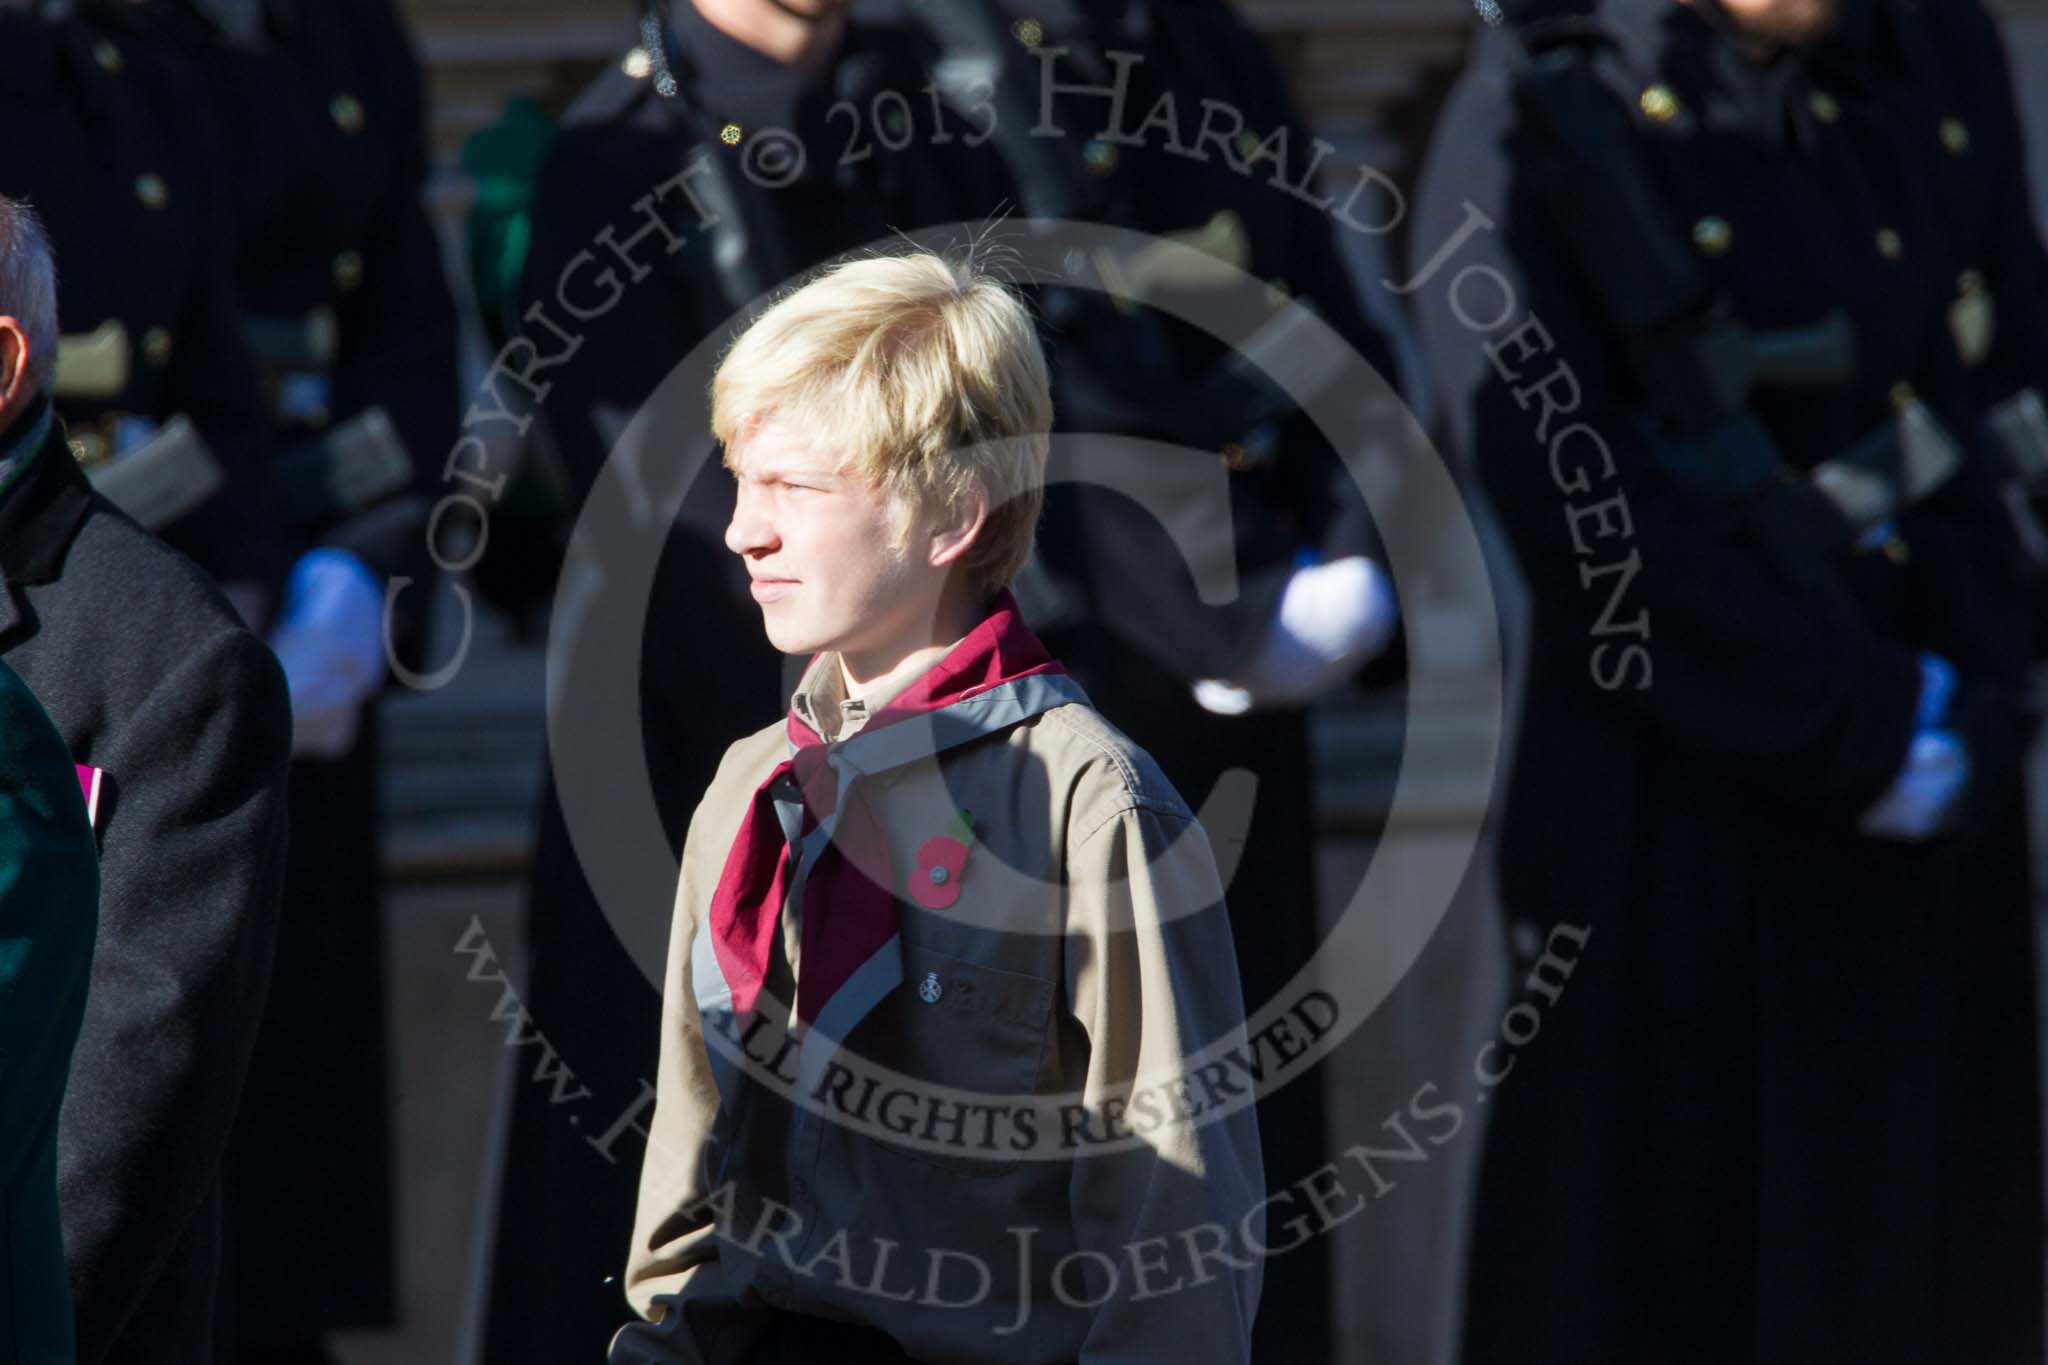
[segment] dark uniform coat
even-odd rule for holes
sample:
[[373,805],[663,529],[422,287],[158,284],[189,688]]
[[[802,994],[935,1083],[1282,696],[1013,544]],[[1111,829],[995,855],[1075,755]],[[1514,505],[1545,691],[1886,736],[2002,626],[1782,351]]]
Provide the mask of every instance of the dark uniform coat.
[[[945,113],[953,144],[935,147],[915,49],[893,25],[855,17],[838,60],[823,74],[786,69],[724,36],[684,4],[676,4],[666,60],[679,86],[674,99],[659,96],[644,51],[598,80],[568,113],[536,187],[526,301],[583,338],[578,355],[545,374],[551,388],[539,415],[583,499],[627,420],[693,347],[731,327],[737,310],[840,253],[889,241],[891,232],[990,217],[1004,203],[999,174],[963,146],[973,127]],[[642,1145],[632,1131],[597,1149],[591,1129],[646,1110],[657,1063],[660,996],[621,946],[588,886],[561,812],[562,791],[610,786],[606,773],[550,773],[530,900],[531,977],[526,1002],[539,1031],[592,1094],[574,1127],[546,1085],[520,1080],[500,1204],[486,1356],[493,1361],[565,1361],[598,1352],[628,1313],[619,1281],[631,1232]],[[576,662],[560,693],[569,707],[638,706],[660,819],[678,856],[689,817],[732,740],[773,720],[787,704],[782,659],[766,642],[742,565],[721,540],[732,509],[733,483],[712,458],[688,494],[662,554],[647,620],[668,623],[624,677],[638,692],[618,696]],[[706,232],[683,194],[666,195],[659,211],[684,246],[670,254],[658,236],[627,250],[648,272],[627,282],[617,304],[594,319],[570,319],[561,299],[590,310],[604,296],[588,268],[566,273],[608,228],[622,244],[647,225],[636,205],[696,155],[718,157],[719,228]],[[847,117],[828,113],[841,98],[864,110],[887,88],[911,94],[918,121],[906,150],[849,160]],[[805,166],[787,185],[771,189],[740,170],[747,134],[766,127],[788,128],[806,147]],[[561,345],[536,325],[528,331],[550,357]],[[552,630],[573,630],[574,616],[559,602]],[[667,903],[655,897],[634,911],[662,917]]]
[[[1438,129],[1410,257],[1439,266],[1414,286],[1432,362],[1453,401],[1454,435],[1475,464],[1521,562],[1534,613],[1523,715],[1500,852],[1502,898],[1551,960],[1523,984],[1537,1019],[1484,1057],[1492,1123],[1478,1201],[1465,1345],[1470,1362],[1919,1361],[1950,1359],[1940,1294],[1941,1004],[1934,959],[1959,906],[1957,839],[1898,844],[1861,836],[1856,823],[1898,774],[1915,727],[1921,650],[1947,657],[1963,682],[1949,722],[1969,743],[1977,796],[1994,799],[2019,747],[2019,554],[1982,452],[1936,494],[1900,516],[1884,550],[1816,550],[1684,493],[1672,475],[1700,445],[1665,421],[1596,297],[1632,298],[1649,240],[1610,228],[1618,247],[1597,264],[1570,250],[1555,178],[1570,156],[1518,106],[1514,39],[1486,33]],[[1858,343],[1854,378],[1816,388],[1758,390],[1721,455],[1772,454],[1796,477],[1881,423],[1909,385],[1954,431],[1968,432],[1973,411],[1945,314],[1954,284],[1932,222],[1936,203],[1911,159],[1831,118],[1799,50],[1759,64],[1737,50],[1716,7],[1614,0],[1541,36],[1576,54],[1573,81],[1624,111],[1661,241],[1697,258],[1734,316],[1756,327],[1806,326],[1845,309]]]
[[[384,408],[415,468],[413,488],[286,544],[285,564],[317,543],[352,551],[379,579],[412,578],[396,607],[402,646],[420,627],[429,576],[425,518],[457,429],[454,312],[423,200],[427,156],[420,77],[394,8],[383,0],[318,3],[265,0],[261,43],[231,43],[198,9],[165,2],[132,15],[135,40],[181,61],[204,88],[223,141],[232,225],[234,282],[247,326],[271,336],[323,316],[333,344],[324,369],[257,348],[279,446],[315,439],[373,406]],[[384,1041],[375,727],[367,716],[353,750],[335,761],[303,758],[293,763],[289,911],[279,934],[277,980],[228,1165],[230,1267],[222,1299],[245,1343],[311,1338],[323,1329],[388,1323],[395,1312],[389,1104]],[[459,553],[452,524],[444,553]]]
[[[1949,1316],[1955,1360],[2040,1361],[2043,1349],[2044,1209],[2039,1051],[2029,839],[2032,826],[2023,775],[2014,770],[1969,861],[1966,910],[1945,940],[1951,1001],[1944,1085],[1944,1212],[1947,1222]],[[2028,389],[2048,400],[2048,257],[2037,229],[2007,55],[1994,23],[1975,0],[1922,5],[1895,0],[1858,0],[1848,5],[1840,38],[1825,49],[1817,78],[1838,89],[1849,119],[1870,123],[1924,164],[1942,208],[1935,221],[1947,243],[1951,296],[1947,309],[1972,394],[1989,409]],[[2037,604],[2032,645],[2037,658],[2044,644]]]
[[0,1279],[0,1349],[21,1365],[68,1365],[77,1358],[57,1193],[58,1117],[90,979],[100,883],[91,827],[76,770],[62,739],[20,677],[0,663],[0,946],[0,1036],[11,1040],[0,1070]]
[[46,225],[59,261],[59,313],[67,340],[101,339],[126,354],[114,371],[82,364],[60,368],[55,394],[59,411],[83,452],[102,455],[129,422],[158,423],[182,414],[190,419],[227,475],[223,490],[163,533],[222,581],[261,579],[277,570],[260,512],[258,467],[267,437],[261,392],[234,302],[224,177],[211,111],[192,75],[133,40],[123,26],[72,12],[46,19],[29,11],[0,12],[0,116],[11,131],[0,150],[0,193],[30,202]]
[[285,862],[285,774],[292,721],[278,663],[198,568],[93,495],[55,427],[31,463],[0,497],[0,655],[39,696],[77,762],[102,769],[100,918],[89,994],[59,1128],[59,1179],[80,1362],[192,1362],[212,1359],[211,1322],[219,1243],[219,1172],[267,989]]

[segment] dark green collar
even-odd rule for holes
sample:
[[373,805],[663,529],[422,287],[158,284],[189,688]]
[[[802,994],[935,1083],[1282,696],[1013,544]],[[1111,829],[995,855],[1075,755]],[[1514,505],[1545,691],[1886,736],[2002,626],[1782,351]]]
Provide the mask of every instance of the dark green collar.
[[28,448],[26,438],[15,446],[25,449],[21,467],[0,494],[0,578],[19,584],[42,584],[55,579],[74,535],[93,505],[91,486],[70,454],[61,422],[32,420],[25,437],[42,431],[40,443]]

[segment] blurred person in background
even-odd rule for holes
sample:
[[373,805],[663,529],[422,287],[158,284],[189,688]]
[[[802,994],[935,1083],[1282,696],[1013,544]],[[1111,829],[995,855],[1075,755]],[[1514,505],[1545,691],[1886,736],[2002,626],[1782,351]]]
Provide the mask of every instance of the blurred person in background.
[[2009,795],[2023,735],[2024,557],[1948,315],[1956,286],[1927,162],[1870,124],[1851,125],[1813,57],[1840,17],[1834,0],[1538,0],[1481,37],[1435,135],[1414,225],[1409,282],[1459,450],[1474,463],[1520,559],[1534,608],[1524,715],[1501,841],[1501,889],[1520,959],[1519,1002],[1541,1013],[1540,1037],[1493,1046],[1477,1060],[1492,1103],[1468,1284],[1466,1361],[1966,1361],[1951,1337],[1942,1182],[1947,992],[1941,947],[1973,905],[1962,865]]
[[[582,503],[627,421],[667,374],[701,342],[722,336],[741,310],[838,254],[887,239],[894,230],[985,218],[1003,207],[1003,188],[990,160],[965,148],[973,125],[947,114],[951,146],[930,146],[924,128],[909,150],[835,165],[846,131],[826,113],[841,98],[865,109],[881,89],[915,90],[924,81],[907,34],[829,0],[688,0],[643,11],[642,42],[584,93],[566,115],[536,186],[525,297],[558,318],[563,296],[589,311],[618,288],[613,307],[575,325],[583,343],[576,356],[546,373],[552,388],[537,413]],[[625,1300],[615,1275],[631,1233],[641,1140],[630,1124],[602,1146],[551,1106],[546,1086],[521,1083],[514,1094],[510,1147],[499,1196],[486,1359],[551,1362],[585,1357],[615,1329]],[[645,750],[662,823],[678,853],[687,821],[732,736],[770,723],[787,705],[781,659],[762,639],[744,568],[722,544],[734,497],[732,479],[709,459],[665,541],[648,620],[689,622],[686,636],[651,631],[636,671]],[[530,888],[528,1008],[538,1028],[593,1093],[597,1112],[645,1122],[659,1039],[660,995],[622,948],[585,878],[561,811],[562,790],[610,785],[601,774],[551,772]],[[804,141],[807,162],[791,183],[771,189],[740,169],[747,132],[783,127]],[[650,209],[641,203],[696,157],[704,157],[721,222],[706,232],[686,195],[671,191]],[[574,671],[561,692],[568,707],[611,704]],[[575,628],[560,602],[552,630]],[[535,328],[536,343],[552,356],[560,346]],[[639,908],[662,916],[667,902]]]
[[[1947,264],[1947,322],[1993,453],[2004,461],[2005,493],[2030,554],[2033,658],[2041,658],[2047,542],[2037,516],[2048,501],[2048,265],[2036,219],[2011,71],[1997,25],[1975,0],[1923,5],[1891,0],[1844,0],[1838,30],[1816,53],[1816,82],[1840,107],[1847,127],[1921,162],[1941,211],[1933,217]],[[2044,1211],[2041,1086],[2030,832],[2034,829],[2024,772],[2015,764],[1998,773],[2004,787],[1984,804],[1988,819],[1965,858],[1964,912],[1942,937],[1939,961],[1945,991],[1941,1169],[1949,1359],[2026,1362],[2043,1359]],[[2028,736],[2039,737],[2039,686],[2029,696]]]
[[58,1129],[58,1189],[81,1363],[211,1361],[213,1300],[219,1267],[220,1172],[269,983],[285,865],[287,772],[293,718],[278,661],[199,568],[94,494],[72,455],[48,397],[58,354],[57,266],[42,228],[27,208],[0,197],[0,656],[39,697],[74,760],[95,785],[100,858],[99,919],[85,1013]]
[[[123,25],[61,7],[0,0],[0,116],[13,133],[0,148],[0,192],[34,205],[67,267],[58,300],[67,331],[57,344],[63,361],[51,396],[81,464],[132,514],[213,573],[247,615],[255,610],[278,566],[260,483],[268,433],[262,395],[233,294],[227,180],[210,111],[192,74],[130,40]],[[157,469],[139,480],[145,496],[130,499],[119,492],[151,460]]]
[[[427,514],[459,417],[453,306],[422,197],[427,172],[423,96],[408,37],[387,0],[304,3],[299,0],[121,0],[96,9],[135,44],[179,61],[208,97],[227,165],[233,280],[276,437],[266,473],[270,530],[285,542],[284,571],[260,619],[291,686],[294,714],[291,852],[275,982],[228,1162],[222,1358],[244,1361],[324,1360],[326,1331],[390,1323],[395,1316],[390,1114],[384,1019],[376,702],[390,675],[387,648],[414,662],[430,593]],[[445,557],[459,554],[460,515],[436,527]],[[397,593],[387,644],[386,591]]]
[[0,1300],[0,1347],[19,1365],[70,1365],[77,1357],[58,1202],[57,1161],[59,1113],[90,979],[99,885],[91,822],[79,776],[61,738],[26,685],[4,664],[0,664],[0,1036],[10,1040],[0,1063],[0,1243],[11,1291]]

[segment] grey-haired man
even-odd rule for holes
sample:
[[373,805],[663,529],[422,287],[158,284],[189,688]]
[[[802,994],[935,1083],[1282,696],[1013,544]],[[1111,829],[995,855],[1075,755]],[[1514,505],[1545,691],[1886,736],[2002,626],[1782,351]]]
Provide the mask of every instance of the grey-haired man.
[[290,706],[278,663],[203,573],[95,494],[75,464],[46,394],[55,372],[56,269],[43,228],[26,207],[0,196],[0,655],[36,692],[78,764],[97,770],[101,900],[92,979],[59,1126],[59,1193],[81,1362],[208,1361],[217,1249],[218,1169],[268,982],[285,851],[284,783],[291,742]]

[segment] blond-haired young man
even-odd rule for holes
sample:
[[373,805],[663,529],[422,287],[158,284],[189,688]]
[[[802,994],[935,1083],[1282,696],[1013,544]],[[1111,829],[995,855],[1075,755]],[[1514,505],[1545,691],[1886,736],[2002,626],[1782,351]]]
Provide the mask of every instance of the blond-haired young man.
[[1010,289],[975,266],[920,252],[844,263],[774,305],[738,339],[713,382],[713,425],[740,486],[727,544],[746,561],[768,636],[780,651],[814,653],[784,721],[734,744],[690,824],[671,932],[658,1089],[625,1288],[640,1321],[614,1338],[614,1361],[1243,1361],[1260,1282],[1260,1158],[1248,1087],[1189,1072],[1195,1055],[1242,1032],[1243,1004],[1216,866],[1201,827],[1149,758],[1103,720],[1023,622],[1006,586],[1028,557],[1042,496],[1051,407],[1044,360],[1029,312]]

